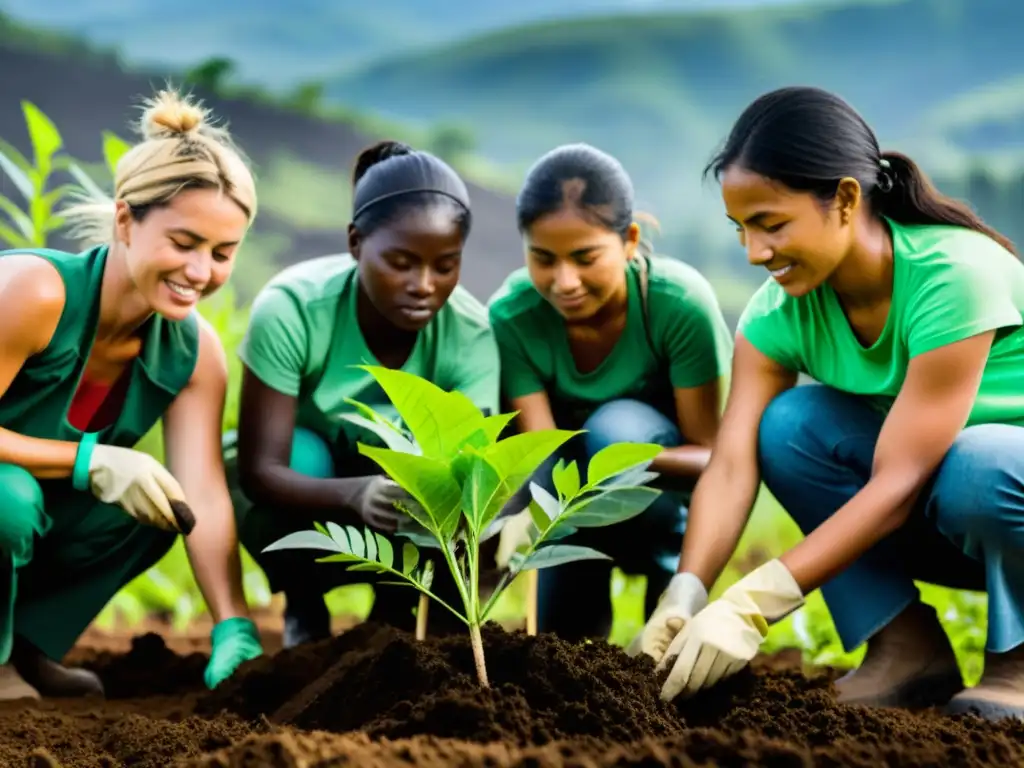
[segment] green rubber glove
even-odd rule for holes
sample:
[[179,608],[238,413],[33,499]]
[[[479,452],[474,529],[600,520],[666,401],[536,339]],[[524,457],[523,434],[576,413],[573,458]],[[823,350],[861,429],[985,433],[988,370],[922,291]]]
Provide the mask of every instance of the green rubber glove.
[[221,621],[215,625],[211,633],[212,652],[204,674],[205,685],[211,690],[234,673],[237,667],[244,662],[262,655],[263,651],[255,624],[249,618],[235,617]]

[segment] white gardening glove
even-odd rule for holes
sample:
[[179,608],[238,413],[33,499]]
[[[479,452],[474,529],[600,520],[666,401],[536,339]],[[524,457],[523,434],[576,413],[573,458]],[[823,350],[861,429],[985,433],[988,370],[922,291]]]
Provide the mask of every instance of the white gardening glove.
[[169,531],[182,532],[169,502],[185,502],[185,494],[177,481],[161,463],[150,455],[133,449],[101,444],[93,446],[89,464],[89,484],[91,492],[102,502],[118,505],[139,522]]
[[507,568],[513,555],[520,546],[531,542],[531,535],[534,525],[529,508],[525,509],[515,515],[509,516],[501,529],[498,546],[495,556],[495,562],[499,570],[503,570]]
[[348,501],[348,505],[371,527],[387,532],[395,532],[400,522],[410,517],[394,505],[396,501],[408,504],[413,500],[403,488],[386,475],[373,475],[354,479],[355,483],[354,491]]
[[699,611],[707,605],[708,594],[704,585],[696,575],[684,571],[673,576],[651,616],[626,651],[628,655],[634,656],[641,652],[647,654],[656,662],[660,662],[666,651],[687,622]]
[[669,647],[657,668],[659,672],[671,663],[672,668],[661,692],[661,699],[668,701],[681,694],[688,696],[738,672],[754,658],[767,634],[769,625],[783,618],[804,604],[804,597],[797,583],[780,560],[773,559],[754,570],[726,590],[721,597],[708,605],[688,621]]

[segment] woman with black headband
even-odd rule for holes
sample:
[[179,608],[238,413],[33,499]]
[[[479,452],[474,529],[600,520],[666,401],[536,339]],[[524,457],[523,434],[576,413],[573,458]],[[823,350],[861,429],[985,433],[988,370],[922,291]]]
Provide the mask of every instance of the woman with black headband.
[[[797,546],[752,571],[698,612],[671,589],[645,628],[644,650],[670,670],[662,697],[693,694],[742,669],[757,652],[770,624],[798,609],[809,592],[820,587],[846,651],[868,644],[862,665],[835,683],[842,702],[884,706],[944,706],[951,714],[975,710],[987,717],[1024,716],[1024,535],[1024,268],[1007,239],[983,223],[966,205],[941,195],[914,162],[900,153],[880,151],[874,132],[851,106],[833,94],[815,88],[783,88],[760,97],[743,112],[710,168],[720,178],[724,205],[752,264],[769,273],[740,318],[730,396],[713,456],[695,491],[677,579],[712,587],[735,549],[762,481],[807,535]],[[984,673],[978,686],[964,690],[956,656],[933,608],[922,602],[914,580],[988,592],[988,626]],[[801,371],[821,384],[794,386]]]
[[[343,584],[376,581],[375,575],[346,570],[341,564],[316,563],[314,553],[301,550],[261,552],[268,545],[293,531],[311,529],[315,520],[365,525],[383,534],[393,533],[403,515],[392,503],[406,495],[375,463],[358,453],[357,442],[378,444],[377,437],[338,417],[353,410],[345,399],[359,400],[392,419],[398,415],[371,375],[357,366],[371,363],[416,374],[449,391],[460,391],[489,414],[498,408],[498,355],[484,307],[458,284],[463,247],[471,227],[470,204],[466,185],[450,167],[435,156],[389,140],[366,149],[357,159],[354,174],[353,215],[348,234],[349,253],[316,258],[287,268],[269,282],[254,301],[249,326],[239,353],[244,365],[237,444],[238,508],[241,541],[265,571],[273,591],[286,594],[284,646],[328,636],[331,630],[323,593]],[[412,628],[416,590],[377,584],[371,619]],[[456,600],[447,590],[447,568],[437,569],[433,590]],[[446,621],[447,611],[440,611],[436,621]]]

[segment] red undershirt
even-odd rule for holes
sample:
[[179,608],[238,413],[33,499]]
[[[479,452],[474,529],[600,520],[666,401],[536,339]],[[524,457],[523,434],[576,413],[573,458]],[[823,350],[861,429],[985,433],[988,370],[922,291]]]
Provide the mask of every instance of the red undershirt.
[[117,418],[124,403],[131,368],[130,366],[113,382],[92,382],[84,375],[76,392],[68,411],[68,420],[75,428],[85,432],[95,432],[113,423]]

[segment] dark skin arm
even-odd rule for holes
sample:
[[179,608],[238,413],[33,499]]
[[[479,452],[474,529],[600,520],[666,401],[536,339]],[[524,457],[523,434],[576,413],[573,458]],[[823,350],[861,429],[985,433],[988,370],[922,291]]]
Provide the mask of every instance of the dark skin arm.
[[901,526],[907,519],[921,491],[965,426],[977,393],[994,334],[987,332],[922,354],[911,360],[904,383],[885,421],[876,446],[871,478],[865,486],[831,517],[781,558],[804,594],[817,588],[840,572],[877,542]]
[[243,372],[238,433],[238,468],[241,487],[248,498],[278,507],[319,520],[328,516],[333,520],[344,522],[338,515],[352,516],[347,522],[361,524],[354,513],[344,509],[359,483],[360,478],[341,478],[321,479],[300,474],[289,467],[297,407],[296,398],[281,393],[269,387],[246,367]]
[[678,571],[694,573],[709,591],[734,553],[756,499],[760,482],[757,454],[758,431],[762,414],[772,399],[796,384],[797,375],[764,355],[738,333],[732,369],[732,382],[725,411],[712,455],[693,492]]

